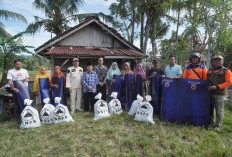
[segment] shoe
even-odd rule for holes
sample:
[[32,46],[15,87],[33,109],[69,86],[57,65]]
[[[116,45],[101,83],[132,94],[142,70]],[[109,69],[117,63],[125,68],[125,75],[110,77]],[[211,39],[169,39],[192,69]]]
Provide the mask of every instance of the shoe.
[[71,114],[74,114],[76,112],[73,110],[72,109]]
[[79,108],[75,110],[80,111],[81,111],[82,113],[83,109]]
[[219,132],[220,132],[221,128],[218,126],[217,125],[214,129]]

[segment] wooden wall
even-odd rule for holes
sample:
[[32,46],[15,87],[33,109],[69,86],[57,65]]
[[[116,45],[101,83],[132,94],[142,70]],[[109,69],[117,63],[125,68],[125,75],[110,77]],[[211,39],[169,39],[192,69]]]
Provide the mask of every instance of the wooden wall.
[[115,38],[114,38],[109,34],[105,31],[104,31],[97,25],[93,23],[89,25],[76,32],[60,41],[61,42],[56,43],[56,45],[63,46],[75,46],[94,47],[103,47],[110,48],[108,47],[121,48],[128,48],[118,40]]

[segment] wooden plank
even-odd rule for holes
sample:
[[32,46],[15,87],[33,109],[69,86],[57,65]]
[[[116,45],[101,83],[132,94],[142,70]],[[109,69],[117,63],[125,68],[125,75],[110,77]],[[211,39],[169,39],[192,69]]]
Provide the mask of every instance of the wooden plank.
[[53,55],[50,55],[50,59],[51,69],[51,75],[53,75],[54,69],[54,59]]

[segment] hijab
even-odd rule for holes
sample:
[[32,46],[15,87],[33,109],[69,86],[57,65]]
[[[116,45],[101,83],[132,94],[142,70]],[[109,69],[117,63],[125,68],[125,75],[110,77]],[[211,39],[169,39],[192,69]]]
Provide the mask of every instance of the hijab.
[[[110,67],[104,81],[107,86],[109,86],[109,81],[107,81],[113,79],[113,76],[116,75],[120,75],[121,73],[116,62],[113,62]],[[113,67],[116,63],[117,67],[114,71]]]
[[[55,66],[53,74],[51,79],[50,84],[51,86],[54,82],[54,78],[57,78],[55,77],[59,78],[63,76],[64,78],[63,82],[64,80],[64,86],[66,81],[65,79],[65,75],[61,72],[61,70],[59,66]],[[56,73],[56,71],[58,68],[60,72],[58,73]]]
[[[142,79],[146,80],[144,79],[146,79],[146,74],[144,70],[145,69],[143,69],[141,64],[137,64],[134,74],[135,81],[137,76],[137,75],[141,75]],[[138,68],[140,65],[141,69],[139,71]]]
[[[41,66],[34,80],[34,85],[33,92],[35,92],[39,91],[39,78],[49,78],[49,82],[51,78],[47,71],[46,67],[42,66],[42,68]],[[46,69],[46,73],[44,74],[42,74],[42,69],[45,68]]]

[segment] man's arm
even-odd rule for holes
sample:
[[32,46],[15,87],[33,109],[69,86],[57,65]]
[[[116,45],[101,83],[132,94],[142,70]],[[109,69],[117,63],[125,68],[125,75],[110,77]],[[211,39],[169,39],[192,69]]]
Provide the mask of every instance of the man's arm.
[[181,66],[178,66],[178,74],[176,75],[179,75],[175,78],[181,78],[182,76],[182,71]]
[[86,82],[86,74],[83,74],[82,79],[82,85],[86,88],[90,87],[89,86]]
[[185,68],[183,76],[184,79],[187,79],[188,75],[188,72],[186,68]]
[[70,82],[70,69],[67,70],[66,81],[66,88],[70,88],[71,87]]
[[25,74],[26,72],[25,77],[25,81],[28,82],[29,80],[29,75],[27,69],[26,71]]
[[229,87],[231,84],[232,86],[232,74],[230,70],[229,69],[226,71],[225,78],[225,82],[221,84],[218,85],[219,89],[223,89]]
[[207,69],[206,66],[203,70],[203,77],[202,75],[203,80],[207,80]]

